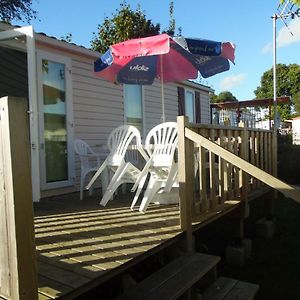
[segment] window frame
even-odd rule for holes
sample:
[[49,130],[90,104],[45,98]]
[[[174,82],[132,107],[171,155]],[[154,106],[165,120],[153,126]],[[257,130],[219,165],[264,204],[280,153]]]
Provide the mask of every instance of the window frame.
[[[134,85],[141,89],[141,97],[142,121],[142,132],[140,132],[141,136],[141,137],[144,141],[145,133],[145,106],[144,95],[145,91],[144,90],[144,86],[140,85]],[[127,124],[126,107],[126,91],[125,93],[126,88],[126,84],[123,84],[123,101],[124,119],[124,124]]]
[[192,94],[193,98],[193,106],[192,104],[193,110],[193,118],[192,122],[189,118],[189,122],[192,123],[196,123],[196,115],[195,98],[195,91],[191,89],[184,88],[185,104],[184,102],[185,108],[185,116],[187,116],[187,95],[188,93]]

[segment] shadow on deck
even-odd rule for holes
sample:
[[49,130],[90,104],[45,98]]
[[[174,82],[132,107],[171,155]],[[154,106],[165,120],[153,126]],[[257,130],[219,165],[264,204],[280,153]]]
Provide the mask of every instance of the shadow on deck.
[[35,204],[35,233],[38,265],[39,287],[39,299],[51,299],[66,296],[71,299],[88,290],[115,276],[156,252],[176,241],[182,232],[179,225],[179,210],[178,205],[150,205],[146,214],[142,214],[136,210],[129,210],[131,195],[119,195],[116,200],[112,201],[104,208],[99,205],[99,196],[88,197],[82,201],[78,200],[78,193],[46,198]]

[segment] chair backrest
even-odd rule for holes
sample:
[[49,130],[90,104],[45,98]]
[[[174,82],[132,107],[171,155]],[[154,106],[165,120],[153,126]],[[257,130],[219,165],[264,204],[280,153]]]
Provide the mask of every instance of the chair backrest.
[[134,140],[135,138],[135,142],[137,146],[141,146],[141,138],[139,130],[135,127],[130,125],[122,125],[113,130],[110,134],[108,138],[107,144],[108,148],[110,151],[110,153],[108,157],[108,163],[114,166],[120,165],[121,163],[124,159],[126,151],[128,147]]
[[90,154],[94,153],[94,152],[88,144],[84,141],[80,139],[76,139],[74,142],[74,149],[76,153],[77,155],[78,153],[81,163],[81,167],[86,169],[90,168],[90,163],[88,158],[87,155]]
[[174,158],[174,153],[176,149],[178,143],[178,139],[177,122],[166,122],[158,125],[151,129],[148,134],[145,141],[145,146],[148,153],[152,159],[154,166],[171,166]]

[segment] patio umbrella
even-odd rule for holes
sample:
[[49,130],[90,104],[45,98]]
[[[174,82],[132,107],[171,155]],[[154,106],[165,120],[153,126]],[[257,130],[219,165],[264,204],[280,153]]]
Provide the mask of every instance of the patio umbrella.
[[221,42],[199,39],[194,39],[179,37],[170,37],[167,33],[149,37],[129,40],[113,45],[94,63],[95,75],[116,83],[147,85],[151,85],[157,77],[162,83],[161,87],[162,97],[162,115],[163,123],[165,120],[164,95],[164,83],[198,78],[198,71],[202,77],[206,78],[230,69],[229,59],[234,64],[234,58],[235,46],[229,42]]

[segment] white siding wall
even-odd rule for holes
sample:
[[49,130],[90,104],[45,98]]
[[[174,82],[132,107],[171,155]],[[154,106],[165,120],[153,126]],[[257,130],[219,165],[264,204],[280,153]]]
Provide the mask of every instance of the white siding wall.
[[[201,123],[206,124],[210,124],[210,105],[209,92],[205,89],[200,89],[201,87],[200,85],[199,88],[198,88],[181,84],[177,84],[175,87],[176,93],[176,100],[177,98],[177,87],[178,85],[186,89],[200,92],[200,98],[201,118]],[[178,108],[178,104],[176,104],[177,106],[177,110]]]
[[200,96],[201,114],[201,123],[205,124],[209,124],[211,123],[210,118],[210,104],[209,93],[205,91],[200,91]]
[[[146,135],[153,127],[162,122],[162,106],[161,87],[161,83],[157,79],[153,85],[144,87],[144,108],[145,130]],[[176,118],[178,114],[177,85],[172,83],[170,84],[164,84],[164,91],[165,113],[165,121],[172,121],[176,122]]]
[[[100,147],[105,145],[109,134],[114,128],[123,124],[124,118],[123,87],[110,83],[95,76],[93,72],[93,61],[89,62],[84,62],[73,58],[72,65],[73,93],[74,119],[74,138],[84,139],[95,151],[100,152],[104,150]],[[79,189],[80,171],[80,163],[77,155],[75,161],[75,169],[77,190]]]

